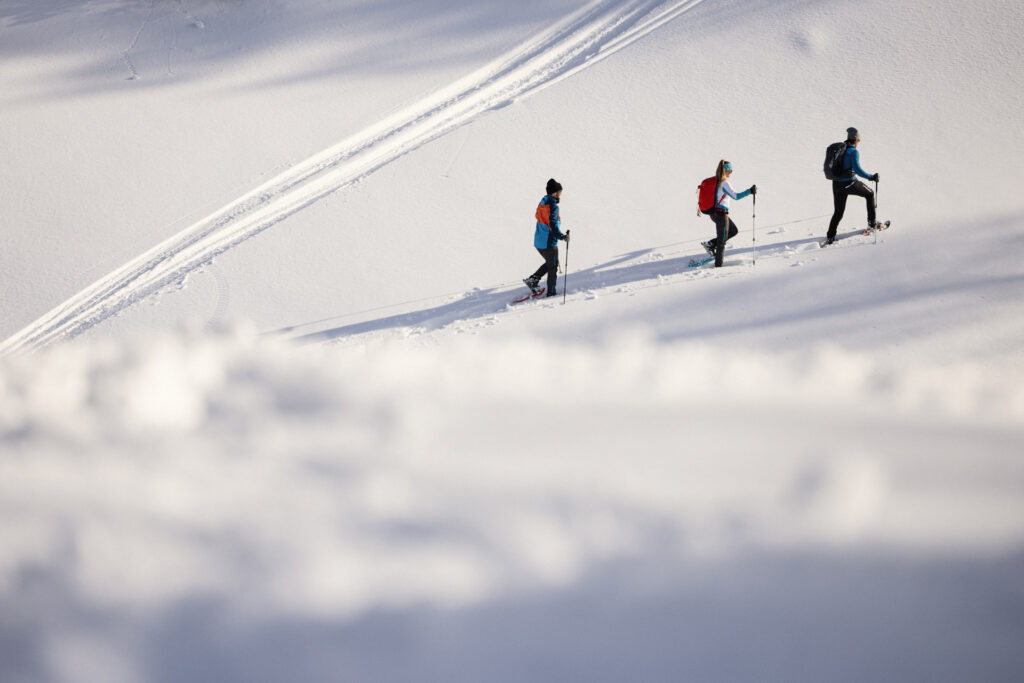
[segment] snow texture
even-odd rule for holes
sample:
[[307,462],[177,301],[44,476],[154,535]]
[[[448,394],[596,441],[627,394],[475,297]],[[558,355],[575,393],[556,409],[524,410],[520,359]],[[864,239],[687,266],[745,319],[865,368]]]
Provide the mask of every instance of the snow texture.
[[[0,681],[20,682],[251,681],[1017,681],[1024,666],[1024,306],[1023,160],[1006,146],[1023,136],[1024,11],[1018,2],[841,3],[830,0],[388,0],[103,0],[0,1],[1,292],[0,300]],[[818,249],[833,206],[820,158],[851,124],[861,129],[863,166],[880,174],[878,210],[894,227],[865,237],[863,199],[851,198],[836,246]],[[540,261],[532,246],[533,210],[549,176],[563,182],[563,227],[573,230],[557,297],[509,305]],[[688,266],[714,228],[694,211],[696,185],[724,157],[734,162],[737,189],[758,183],[758,196],[732,203],[739,228],[721,269]]]

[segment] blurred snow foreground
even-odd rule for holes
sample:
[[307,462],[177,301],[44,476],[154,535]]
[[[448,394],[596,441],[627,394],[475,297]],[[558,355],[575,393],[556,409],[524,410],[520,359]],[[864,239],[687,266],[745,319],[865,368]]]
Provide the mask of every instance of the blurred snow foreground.
[[[298,346],[234,328],[215,332],[185,331],[143,341],[76,342],[0,362],[0,484],[4,541],[0,546],[0,633],[42,633],[27,649],[3,646],[5,680],[28,680],[42,672],[59,680],[244,680],[277,654],[291,661],[293,680],[316,680],[341,662],[375,680],[408,680],[406,666],[426,666],[455,680],[448,642],[408,634],[409,624],[443,625],[471,650],[500,637],[526,661],[543,640],[503,628],[576,630],[578,617],[590,624],[589,636],[559,634],[560,661],[575,661],[592,680],[625,680],[599,666],[619,648],[644,647],[644,637],[617,631],[623,618],[651,623],[655,640],[694,630],[711,650],[669,646],[639,657],[649,675],[679,670],[680,661],[716,672],[714,650],[782,624],[814,647],[836,647],[833,639],[879,637],[872,654],[912,653],[896,668],[884,656],[845,671],[951,675],[986,662],[995,674],[1024,663],[1009,645],[1021,637],[1024,472],[1019,461],[1024,413],[1023,378],[978,365],[894,367],[869,356],[826,348],[808,355],[753,353],[723,357],[704,345],[656,343],[639,331],[595,344],[547,344],[539,338],[451,339],[445,345],[384,343],[376,347]],[[386,666],[345,639],[296,657],[281,651],[373,618],[383,619],[397,658]],[[846,655],[831,653],[809,668],[807,680],[857,680],[827,675]],[[751,650],[773,661],[789,647],[766,636]],[[500,675],[466,674],[466,680],[522,680],[511,658]],[[755,680],[760,667],[702,680]],[[699,597],[718,593],[713,617]],[[955,642],[958,654],[923,653]],[[1007,609],[970,609],[978,600]]]

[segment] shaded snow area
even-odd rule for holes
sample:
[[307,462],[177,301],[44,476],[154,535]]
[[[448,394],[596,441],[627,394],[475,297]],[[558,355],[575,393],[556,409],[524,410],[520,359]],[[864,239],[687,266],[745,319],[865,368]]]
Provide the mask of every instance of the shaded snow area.
[[261,680],[782,680],[1013,680],[1023,664],[1024,565],[1019,448],[1024,436],[1024,378],[968,363],[940,368],[910,363],[895,367],[868,355],[823,348],[810,355],[753,353],[726,360],[706,345],[656,343],[639,333],[594,346],[551,345],[530,337],[487,342],[467,337],[435,348],[388,344],[375,348],[297,347],[236,329],[211,333],[181,332],[135,344],[72,345],[5,362],[0,369],[0,494],[5,530],[0,559],[0,628],[4,680],[176,681]]

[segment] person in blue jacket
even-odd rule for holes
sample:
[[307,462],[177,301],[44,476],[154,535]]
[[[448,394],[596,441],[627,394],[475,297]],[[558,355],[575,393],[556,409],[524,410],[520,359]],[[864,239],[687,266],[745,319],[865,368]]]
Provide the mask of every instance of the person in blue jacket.
[[552,178],[547,181],[546,194],[541,200],[535,213],[536,223],[534,238],[534,245],[545,261],[534,274],[523,280],[535,295],[541,292],[539,285],[541,278],[547,275],[546,296],[555,296],[558,268],[558,253],[557,240],[569,240],[569,230],[562,234],[559,206],[561,195],[563,190],[562,185]]
[[854,195],[866,198],[868,227],[874,229],[876,222],[876,214],[875,195],[871,188],[856,178],[858,177],[875,182],[879,181],[879,173],[869,174],[861,167],[858,146],[861,138],[857,129],[851,126],[847,131],[847,148],[844,155],[842,167],[844,172],[838,175],[833,181],[834,212],[827,232],[825,245],[835,242],[838,226],[844,215],[848,197]]

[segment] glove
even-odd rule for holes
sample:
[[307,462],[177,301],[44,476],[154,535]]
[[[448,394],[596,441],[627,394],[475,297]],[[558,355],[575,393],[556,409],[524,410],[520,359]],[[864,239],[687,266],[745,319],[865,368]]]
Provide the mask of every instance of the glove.
[[567,230],[563,238],[565,240],[564,241],[568,242],[570,238],[570,231]]
[[878,182],[879,180],[879,174],[877,173],[873,175],[870,178],[871,181]]
[[757,191],[757,187],[756,185],[752,185],[750,189],[750,194],[752,195],[756,195]]

